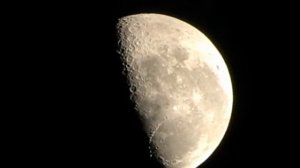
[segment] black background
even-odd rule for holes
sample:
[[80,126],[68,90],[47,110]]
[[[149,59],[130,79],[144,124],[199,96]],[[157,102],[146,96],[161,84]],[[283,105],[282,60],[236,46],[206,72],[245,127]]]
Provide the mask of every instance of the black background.
[[291,4],[278,2],[266,3],[251,1],[238,2],[210,0],[194,1],[190,0],[182,1],[134,0],[128,1],[116,1],[92,3],[70,3],[26,4],[30,8],[23,8],[23,4],[17,4],[21,12],[16,14],[12,12],[7,15],[15,15],[14,23],[12,41],[22,45],[11,50],[11,55],[17,54],[22,56],[13,60],[17,67],[12,84],[13,89],[12,98],[22,102],[11,105],[12,111],[20,108],[24,113],[12,116],[22,126],[11,124],[15,128],[12,149],[7,156],[17,156],[24,159],[11,162],[25,165],[42,166],[53,165],[91,167],[127,167],[152,168],[159,167],[155,161],[149,159],[146,138],[141,129],[130,102],[126,82],[121,73],[121,63],[116,52],[116,39],[115,24],[119,17],[139,13],[160,13],[176,17],[189,23],[199,29],[209,37],[222,54],[228,66],[233,81],[234,97],[232,117],[228,130],[222,142],[210,158],[203,164],[201,168],[227,167],[289,166],[295,157],[290,151],[297,151],[294,144],[297,124],[292,117],[297,110],[292,109],[293,100],[292,96],[283,96],[284,92],[295,93],[296,89],[291,92],[287,88],[295,88],[297,75],[290,75],[297,70],[297,66],[292,66],[297,52],[293,51],[297,43],[290,41],[297,38],[294,32],[295,14]]

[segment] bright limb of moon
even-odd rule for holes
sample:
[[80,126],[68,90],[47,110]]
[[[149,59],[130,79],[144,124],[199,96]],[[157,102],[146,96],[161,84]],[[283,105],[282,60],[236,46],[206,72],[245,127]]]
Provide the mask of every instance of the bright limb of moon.
[[121,18],[117,25],[119,40],[119,47],[118,51],[124,64],[124,68],[130,85],[131,97],[135,104],[145,130],[149,138],[149,146],[152,154],[163,164],[165,168],[194,168],[201,164],[210,156],[220,143],[227,129],[231,115],[233,98],[231,79],[226,65],[220,53],[209,39],[201,32],[192,26],[178,19],[169,16],[158,14],[138,14]]

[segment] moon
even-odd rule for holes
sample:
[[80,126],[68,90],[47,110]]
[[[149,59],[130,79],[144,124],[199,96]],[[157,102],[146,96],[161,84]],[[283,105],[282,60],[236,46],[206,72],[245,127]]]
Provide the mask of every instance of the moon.
[[150,157],[154,157],[166,168],[194,168],[200,165],[210,156],[220,143],[228,127],[231,115],[233,99],[232,85],[229,72],[224,60],[219,52],[210,40],[201,32],[189,24],[173,17],[160,14],[137,14],[120,18],[117,23],[118,41],[119,46],[118,51],[123,64],[124,74],[127,76],[131,97],[149,140]]

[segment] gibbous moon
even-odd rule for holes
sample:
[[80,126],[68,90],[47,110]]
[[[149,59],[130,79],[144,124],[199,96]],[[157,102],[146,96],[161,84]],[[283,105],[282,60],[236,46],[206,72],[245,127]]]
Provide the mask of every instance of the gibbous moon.
[[117,25],[119,45],[118,52],[123,62],[125,73],[129,82],[131,97],[135,104],[135,108],[139,115],[149,139],[150,156],[154,157],[166,168],[195,168],[205,161],[213,152],[217,147],[221,141],[227,129],[230,119],[232,109],[233,97],[231,79],[226,65],[221,55],[209,39],[197,29],[181,20],[169,16],[158,14],[138,14],[120,18]]

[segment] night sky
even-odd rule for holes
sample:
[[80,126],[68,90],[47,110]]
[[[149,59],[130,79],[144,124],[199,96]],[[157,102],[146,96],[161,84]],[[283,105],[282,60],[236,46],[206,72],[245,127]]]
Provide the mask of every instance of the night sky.
[[[157,13],[169,15],[185,21],[202,31],[215,45],[223,56],[231,75],[234,94],[234,101],[231,121],[227,132],[221,144],[201,168],[250,167],[269,167],[273,166],[288,167],[296,155],[289,154],[288,149],[296,149],[294,144],[292,148],[286,146],[297,140],[292,135],[299,133],[290,128],[297,128],[297,122],[292,121],[297,110],[293,110],[291,105],[294,99],[290,96],[280,96],[287,92],[294,94],[295,90],[291,91],[285,91],[290,88],[297,88],[295,81],[299,75],[291,76],[291,72],[297,72],[297,66],[292,66],[300,52],[292,52],[297,48],[297,44],[287,39],[298,39],[294,33],[292,23],[296,22],[294,11],[289,5],[280,3],[263,3],[256,1],[242,1],[192,0],[114,0],[107,2],[103,1],[96,3],[75,3],[61,4],[57,3],[41,4],[37,7],[25,8],[20,5],[24,12],[16,15],[16,36],[24,40],[19,42],[27,46],[22,48],[16,48],[25,56],[19,61],[25,68],[18,72],[22,86],[20,90],[25,90],[23,95],[31,95],[32,99],[26,96],[20,98],[29,101],[20,107],[27,109],[22,111],[37,111],[37,115],[31,115],[28,128],[23,126],[21,132],[25,131],[24,136],[20,136],[23,141],[20,147],[24,147],[23,154],[29,156],[21,163],[43,167],[44,165],[63,166],[128,168],[155,168],[160,166],[148,157],[147,141],[132,107],[125,78],[121,73],[121,63],[116,52],[117,45],[115,27],[118,18],[127,15],[141,13]],[[292,22],[287,21],[292,18]]]

